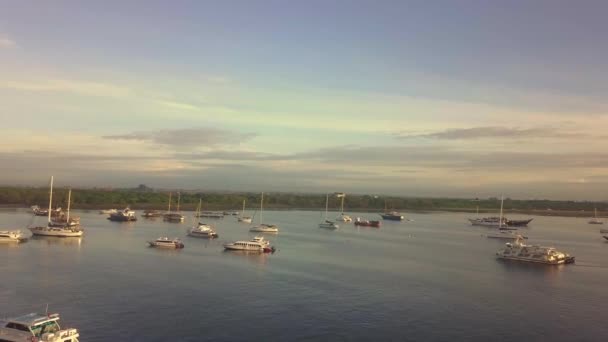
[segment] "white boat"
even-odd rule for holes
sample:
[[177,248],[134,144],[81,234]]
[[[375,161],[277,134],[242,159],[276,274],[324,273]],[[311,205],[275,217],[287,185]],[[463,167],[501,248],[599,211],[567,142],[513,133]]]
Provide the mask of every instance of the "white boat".
[[50,184],[49,199],[48,222],[46,227],[35,227],[29,228],[33,235],[39,236],[62,237],[81,237],[83,234],[83,230],[78,226],[53,226],[51,216],[52,209],[51,208],[52,204],[53,182],[53,176],[51,176]]
[[546,247],[534,245],[525,245],[522,239],[517,239],[512,243],[506,243],[505,248],[497,252],[496,254],[499,259],[512,260],[525,262],[555,265],[570,263],[574,263],[574,257],[559,251],[552,247]]
[[252,223],[252,217],[246,216],[244,216],[245,212],[245,206],[246,200],[243,200],[243,206],[241,214],[239,218],[238,217],[238,222],[248,223]]
[[327,219],[328,213],[328,206],[329,194],[326,195],[326,200],[325,217],[323,222],[319,223],[319,228],[332,229],[332,230],[340,228],[339,227],[339,225],[334,222],[330,221]]
[[163,216],[163,220],[170,222],[174,222],[179,223],[184,222],[185,218],[179,211],[180,203],[180,199],[181,197],[179,191],[178,194],[177,211],[172,213],[171,208],[171,199],[172,193],[169,194],[169,198],[168,211]]
[[250,231],[252,232],[273,233],[277,233],[280,231],[279,230],[278,226],[271,224],[266,224],[262,223],[263,221],[263,203],[264,193],[261,194],[260,213],[260,221],[259,225],[251,228]]
[[59,208],[55,215],[51,215],[51,221],[48,225],[51,227],[76,227],[80,225],[80,218],[71,216],[70,217],[71,198],[71,189],[69,189],[68,194],[67,212],[64,212]]
[[343,193],[337,193],[336,196],[341,198],[341,213],[336,219],[336,221],[343,222],[352,222],[352,218],[344,213],[344,204],[345,194]]
[[104,214],[108,215],[113,214],[115,214],[119,211],[116,209],[104,209],[106,210],[101,210],[100,209],[99,214]]
[[264,240],[264,238],[259,236],[255,236],[252,240],[248,241],[238,241],[230,243],[227,243],[223,245],[226,250],[242,251],[261,252],[274,252],[275,248],[270,246],[269,241]]
[[27,238],[23,236],[20,230],[15,230],[17,231],[0,231],[0,243],[18,243],[22,242],[27,241]]
[[520,234],[516,232],[509,230],[501,230],[499,231],[494,231],[490,232],[485,236],[488,238],[500,239],[505,240],[516,240],[519,238],[523,239],[527,239],[528,237]]
[[[194,237],[207,238],[211,239],[212,238],[217,238],[219,235],[214,231],[210,225],[199,222],[193,227],[189,230],[188,235]],[[199,200],[199,204],[196,212],[194,216],[195,218],[199,217],[201,207],[202,203],[202,200]]]
[[45,314],[31,313],[21,316],[10,318],[0,322],[0,341],[4,341],[17,342],[26,341],[30,342],[34,341],[39,342],[78,342],[79,334],[78,330],[73,328],[61,329],[59,322],[60,319],[59,314]]
[[597,210],[598,209],[594,208],[594,218],[591,218],[590,221],[587,222],[590,224],[604,224],[604,222],[602,220],[598,219],[597,214]]
[[167,237],[160,237],[154,241],[149,241],[148,243],[150,247],[163,248],[175,249],[179,249],[184,248],[184,244],[178,238],[170,239]]

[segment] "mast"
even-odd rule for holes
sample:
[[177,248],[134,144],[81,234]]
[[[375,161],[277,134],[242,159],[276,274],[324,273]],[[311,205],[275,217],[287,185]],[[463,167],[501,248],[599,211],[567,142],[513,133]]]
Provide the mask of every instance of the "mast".
[[178,198],[176,211],[179,212],[180,210],[180,196],[181,198],[180,192],[176,193],[178,194]]
[[341,197],[341,213],[344,214],[344,201],[345,195],[344,193]]
[[171,210],[171,200],[172,194],[170,191],[169,196],[168,211],[170,214]]
[[503,209],[504,195],[501,195],[501,202],[500,211],[499,224],[499,228],[503,227],[502,226],[503,213]]
[[327,222],[328,208],[328,204],[329,194],[326,194],[326,202],[325,215],[325,219]]
[[68,193],[68,197],[67,214],[67,220],[66,222],[69,226],[70,212],[71,195],[71,188],[70,188]]
[[262,224],[263,220],[263,202],[264,194],[262,191],[261,195],[260,212],[260,225]]
[[50,183],[49,201],[48,219],[48,222],[50,225],[51,221],[52,203],[53,181],[53,176],[51,176]]
[[244,213],[246,200],[244,198],[243,203],[243,207],[241,215],[241,218],[244,217]]

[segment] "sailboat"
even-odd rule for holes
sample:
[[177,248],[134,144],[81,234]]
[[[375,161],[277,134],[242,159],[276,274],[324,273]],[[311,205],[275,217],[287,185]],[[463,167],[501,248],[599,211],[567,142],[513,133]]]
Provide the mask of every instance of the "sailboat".
[[[83,234],[83,230],[78,226],[70,226],[66,225],[57,227],[52,225],[52,219],[51,215],[52,209],[53,178],[51,175],[50,183],[49,200],[48,221],[46,227],[35,227],[29,228],[33,235],[40,236],[68,237],[81,237]],[[69,194],[71,195],[71,190]]]
[[51,216],[51,221],[49,226],[54,227],[63,227],[67,226],[70,227],[74,227],[80,225],[80,217],[70,217],[71,197],[71,189],[68,190],[68,196],[67,211],[65,214],[62,210],[57,216]]
[[597,214],[597,210],[598,209],[594,208],[594,218],[587,222],[590,224],[603,224],[604,222],[602,220],[598,219]]
[[352,222],[352,218],[344,213],[344,204],[345,194],[343,193],[337,193],[336,196],[341,198],[341,214],[336,219],[336,221],[347,222]]
[[503,209],[504,197],[501,197],[500,213],[500,217],[490,217],[470,219],[469,220],[473,226],[482,226],[486,227],[493,228],[507,229],[506,219],[503,216]]
[[169,197],[168,212],[164,214],[163,218],[165,221],[179,223],[183,222],[185,218],[184,217],[179,211],[180,201],[180,193],[178,192],[177,212],[171,212],[171,199],[172,193],[169,194]]
[[261,195],[260,210],[260,221],[259,225],[251,228],[250,231],[253,232],[274,233],[278,233],[279,230],[277,226],[272,224],[264,224],[263,221],[263,204],[264,194],[263,191]]
[[252,223],[252,217],[248,216],[244,216],[245,210],[245,205],[246,201],[244,198],[243,202],[243,206],[241,214],[239,218],[238,217],[238,222],[248,223]]
[[332,229],[337,229],[340,227],[334,222],[330,221],[327,219],[328,213],[328,208],[329,194],[326,195],[326,200],[325,217],[324,222],[319,223],[319,228]]
[[[217,238],[219,235],[213,230],[212,226],[204,223],[198,222],[189,230],[188,235],[194,237],[206,238],[210,239],[213,238]],[[195,213],[194,218],[195,222],[198,221],[198,217],[200,217],[200,212],[202,205],[202,199],[199,199],[199,204]]]

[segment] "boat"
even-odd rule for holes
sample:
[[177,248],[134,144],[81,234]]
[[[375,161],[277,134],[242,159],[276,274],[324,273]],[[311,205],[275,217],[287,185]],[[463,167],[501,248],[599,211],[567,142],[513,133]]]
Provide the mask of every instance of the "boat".
[[519,220],[514,220],[506,219],[505,217],[505,222],[507,226],[512,227],[527,227],[527,226],[533,219],[534,218],[529,219]]
[[99,214],[104,214],[108,215],[117,213],[119,211],[116,209],[103,209],[105,210],[101,210],[100,209]]
[[381,222],[379,221],[362,220],[360,217],[357,217],[354,222],[355,225],[358,226],[371,227],[378,228],[381,226]]
[[344,204],[345,194],[343,193],[336,193],[336,196],[340,198],[341,198],[341,213],[336,219],[336,221],[343,222],[352,222],[352,218],[344,213]]
[[83,230],[78,226],[52,226],[52,220],[51,216],[52,212],[52,204],[53,182],[53,176],[51,176],[50,183],[49,200],[48,221],[47,226],[43,227],[42,226],[29,228],[33,235],[39,236],[60,237],[79,237],[83,235]]
[[252,223],[253,218],[249,216],[244,216],[245,212],[245,205],[246,201],[244,198],[243,203],[243,209],[242,209],[240,217],[238,218],[238,222],[248,223]]
[[497,252],[496,255],[499,259],[511,260],[525,262],[553,265],[574,263],[575,259],[574,256],[559,251],[552,247],[546,247],[535,245],[525,245],[522,238],[517,238],[513,243],[509,242],[505,244],[505,248]]
[[269,245],[271,244],[262,237],[256,236],[252,240],[248,241],[237,241],[229,243],[224,244],[223,246],[226,250],[237,251],[260,252],[269,253],[273,253],[277,250],[273,247]]
[[224,211],[221,213],[225,216],[237,216],[238,214],[238,212],[236,211]]
[[332,229],[334,230],[339,228],[339,225],[336,223],[327,219],[328,213],[328,208],[329,194],[327,194],[326,197],[326,201],[325,216],[324,221],[319,223],[319,228]]
[[60,317],[58,313],[50,314],[31,313],[24,315],[7,319],[0,322],[0,341],[4,341],[19,342],[24,341],[35,342],[78,342],[79,334],[78,330],[73,328],[62,329],[59,324]]
[[608,235],[603,235],[603,239],[604,237],[607,241],[608,239]]
[[501,230],[497,231],[493,231],[486,234],[486,238],[490,238],[508,240],[516,240],[519,238],[524,239],[528,239],[528,237],[520,234],[514,231],[508,230]]
[[142,215],[142,217],[147,218],[152,218],[161,217],[162,215],[162,213],[156,210],[145,210]]
[[48,211],[47,209],[43,209],[41,208],[37,205],[33,205],[32,207],[31,205],[32,212],[33,212],[35,216],[46,216],[48,215]]
[[591,219],[587,222],[590,224],[604,224],[604,222],[602,220],[598,219],[597,214],[597,210],[598,209],[594,208],[594,218]]
[[148,241],[148,243],[150,247],[161,248],[176,249],[180,249],[184,248],[184,244],[178,238],[170,239],[167,237],[160,237],[154,241]]
[[19,243],[27,241],[27,238],[23,236],[20,230],[17,230],[13,231],[0,231],[0,243]]
[[68,197],[67,212],[64,213],[60,208],[56,215],[51,217],[51,221],[49,224],[50,227],[75,227],[80,225],[80,217],[76,217],[70,216],[71,198],[71,188],[68,192]]
[[224,218],[224,214],[220,212],[217,212],[206,211],[199,213],[197,217],[210,218],[215,219],[219,219]]
[[[206,238],[210,239],[219,237],[219,235],[214,231],[210,225],[204,223],[198,222],[198,224],[191,228],[188,233],[189,236],[194,237]],[[202,203],[199,199],[199,204],[196,212],[195,219],[200,212]]]
[[179,223],[184,222],[185,218],[180,212],[179,214],[180,198],[180,193],[178,192],[177,212],[172,212],[171,209],[171,199],[172,193],[169,194],[169,198],[168,211],[163,216],[163,220],[166,221],[170,222]]
[[278,226],[271,224],[264,224],[263,221],[263,203],[264,195],[263,191],[261,195],[260,210],[260,221],[259,225],[251,228],[250,231],[252,232],[273,233],[277,233],[280,231],[279,230]]
[[401,221],[405,219],[405,217],[398,212],[394,211],[390,211],[392,212],[387,212],[380,214],[381,216],[384,220]]
[[503,216],[503,212],[504,196],[501,196],[500,209],[500,217],[487,217],[483,218],[469,219],[472,225],[477,226],[481,226],[491,228],[502,228],[507,226],[506,218]]
[[108,220],[118,222],[128,222],[137,221],[137,218],[134,211],[128,207],[120,211],[109,215]]

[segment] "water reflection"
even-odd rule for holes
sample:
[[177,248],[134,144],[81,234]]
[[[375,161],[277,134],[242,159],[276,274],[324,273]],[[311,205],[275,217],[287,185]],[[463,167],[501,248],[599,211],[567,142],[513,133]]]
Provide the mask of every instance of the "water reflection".
[[222,254],[232,256],[235,258],[243,258],[252,263],[262,265],[267,264],[268,260],[269,253],[265,253],[261,251],[246,251],[228,250],[224,250]]
[[33,241],[44,242],[48,245],[57,245],[74,246],[78,246],[78,249],[80,249],[82,242],[82,237],[64,237],[42,236],[38,236],[34,235],[29,238]]

